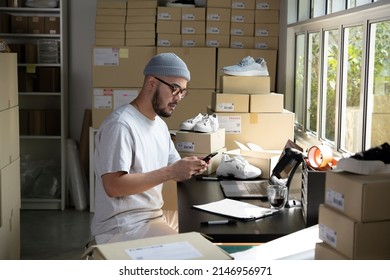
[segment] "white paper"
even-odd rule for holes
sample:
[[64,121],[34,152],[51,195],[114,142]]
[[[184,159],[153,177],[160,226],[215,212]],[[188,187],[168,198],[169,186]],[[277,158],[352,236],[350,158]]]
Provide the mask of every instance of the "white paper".
[[178,260],[191,259],[198,258],[203,256],[200,252],[187,241],[171,243],[166,244],[150,245],[150,246],[128,249],[126,249],[126,253],[133,259],[138,260]]
[[256,219],[271,215],[278,210],[272,210],[268,208],[260,207],[255,205],[240,201],[226,198],[226,199],[221,200],[214,202],[201,205],[194,205],[194,207],[203,210],[219,214],[237,218],[240,219]]
[[97,66],[118,66],[119,64],[119,48],[95,48],[93,52],[94,58],[94,65]]

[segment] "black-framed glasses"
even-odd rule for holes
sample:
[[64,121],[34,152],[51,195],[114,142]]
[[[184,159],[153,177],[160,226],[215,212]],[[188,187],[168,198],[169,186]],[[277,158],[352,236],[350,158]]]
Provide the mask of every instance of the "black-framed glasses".
[[161,82],[162,83],[168,86],[171,90],[171,92],[173,96],[178,96],[176,95],[180,94],[180,97],[183,98],[188,94],[188,90],[186,89],[181,88],[178,84],[170,84],[167,82],[159,78],[154,76],[154,78]]

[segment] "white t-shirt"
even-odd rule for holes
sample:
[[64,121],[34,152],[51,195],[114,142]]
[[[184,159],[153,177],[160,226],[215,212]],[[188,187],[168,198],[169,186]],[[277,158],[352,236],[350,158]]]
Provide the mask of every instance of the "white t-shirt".
[[95,150],[94,159],[96,176],[95,197],[95,212],[91,226],[91,231],[94,236],[105,233],[114,233],[131,231],[140,222],[162,216],[161,208],[163,204],[162,193],[162,184],[156,186],[143,193],[121,197],[114,198],[107,196],[102,183],[101,176],[107,173],[122,171],[130,173],[143,173],[155,170],[171,164],[180,159],[179,155],[172,141],[166,123],[158,116],[153,120],[148,119],[129,103],[122,106],[108,116],[101,125],[95,137]]

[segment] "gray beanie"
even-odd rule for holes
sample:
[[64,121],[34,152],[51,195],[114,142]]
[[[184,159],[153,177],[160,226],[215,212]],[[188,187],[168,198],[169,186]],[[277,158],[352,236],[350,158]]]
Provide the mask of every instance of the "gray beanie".
[[153,57],[145,67],[144,71],[144,75],[168,76],[181,77],[185,78],[188,81],[190,81],[190,73],[185,62],[174,53],[160,53]]

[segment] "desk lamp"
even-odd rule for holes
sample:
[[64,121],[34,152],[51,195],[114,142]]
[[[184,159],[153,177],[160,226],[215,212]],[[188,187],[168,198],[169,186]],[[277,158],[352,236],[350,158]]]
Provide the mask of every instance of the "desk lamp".
[[[272,174],[270,178],[270,182],[274,184],[285,185],[287,186],[287,198],[289,194],[290,185],[293,177],[296,171],[299,166],[304,160],[304,156],[301,151],[294,148],[285,148],[284,152],[281,157],[277,164],[273,169]],[[287,200],[285,207],[289,207],[300,206],[300,204],[295,200]],[[282,176],[286,176],[288,174],[287,178],[282,178]]]

